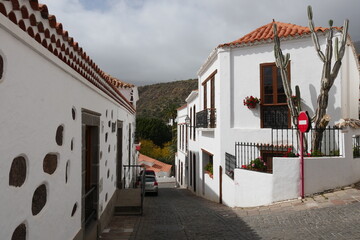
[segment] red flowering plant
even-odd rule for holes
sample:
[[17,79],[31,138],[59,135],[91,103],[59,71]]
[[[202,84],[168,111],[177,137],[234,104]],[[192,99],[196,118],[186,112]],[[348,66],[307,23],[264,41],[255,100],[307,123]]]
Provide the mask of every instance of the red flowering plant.
[[247,96],[243,101],[244,106],[246,106],[250,109],[252,108],[256,108],[256,105],[260,103],[260,99],[256,97],[251,96]]
[[266,163],[262,158],[260,155],[259,157],[253,160],[252,159],[248,165],[242,165],[241,168],[244,169],[260,171],[264,171],[264,173],[267,169]]
[[284,153],[284,157],[295,157],[299,156],[299,154],[295,154],[293,151],[293,149],[294,148],[290,147],[288,148],[286,153]]

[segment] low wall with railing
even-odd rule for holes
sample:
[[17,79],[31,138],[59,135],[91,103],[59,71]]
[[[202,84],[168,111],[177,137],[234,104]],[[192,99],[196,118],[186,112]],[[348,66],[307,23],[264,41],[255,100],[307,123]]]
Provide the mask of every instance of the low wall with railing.
[[[234,188],[235,200],[230,196],[229,206],[250,207],[270,204],[274,202],[298,198],[300,195],[300,158],[296,157],[273,157],[273,174],[238,168],[234,168]],[[327,190],[349,185],[356,182],[360,181],[360,160],[356,154],[357,146],[353,139],[360,135],[360,130],[347,128],[342,130],[343,140],[342,144],[344,145],[342,157],[304,157],[304,185],[305,195],[309,195]]]
[[305,158],[304,163],[305,194],[311,194],[334,188],[345,186],[360,181],[360,158],[356,155],[358,147],[357,142],[353,139],[357,139],[360,134],[360,130],[358,129],[347,128],[343,130],[344,138],[344,153],[342,157],[327,157]]

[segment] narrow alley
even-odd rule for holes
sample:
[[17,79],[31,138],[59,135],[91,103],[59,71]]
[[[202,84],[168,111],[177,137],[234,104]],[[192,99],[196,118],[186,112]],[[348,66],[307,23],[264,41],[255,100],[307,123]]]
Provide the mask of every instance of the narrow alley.
[[360,231],[358,227],[360,223],[360,191],[356,188],[349,188],[302,200],[294,200],[257,208],[232,208],[197,197],[187,190],[174,188],[161,188],[158,196],[146,196],[144,214],[143,216],[125,216],[115,217],[100,239],[104,240],[125,239],[243,239],[359,239]]

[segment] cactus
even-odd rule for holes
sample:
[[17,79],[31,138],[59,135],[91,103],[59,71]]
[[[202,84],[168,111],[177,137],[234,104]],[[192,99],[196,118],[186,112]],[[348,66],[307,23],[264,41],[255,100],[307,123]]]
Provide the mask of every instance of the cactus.
[[[321,80],[321,88],[320,93],[317,100],[317,108],[315,114],[312,118],[313,124],[314,122],[315,132],[312,139],[312,150],[319,150],[321,146],[322,134],[328,122],[329,117],[326,113],[328,105],[328,94],[330,90],[333,85],[341,66],[341,62],[344,55],[347,40],[349,19],[344,21],[344,25],[342,29],[342,39],[339,44],[338,38],[335,38],[335,43],[333,48],[333,40],[334,34],[333,21],[329,19],[329,29],[327,34],[326,45],[325,53],[323,53],[320,47],[318,38],[317,34],[315,30],[313,19],[313,14],[311,6],[308,6],[308,15],[309,27],[311,31],[311,35],[314,43],[315,49],[323,63],[323,68]],[[332,67],[332,56],[334,52],[335,62]]]
[[[312,149],[315,151],[321,148],[322,135],[329,121],[329,115],[326,114],[326,110],[328,106],[328,94],[339,72],[341,66],[341,62],[344,55],[347,40],[349,20],[345,19],[342,31],[342,37],[339,43],[339,39],[335,38],[335,43],[333,48],[334,29],[333,26],[333,21],[329,19],[329,28],[326,39],[326,48],[324,53],[321,49],[318,37],[313,20],[313,12],[311,6],[308,6],[307,10],[309,27],[316,52],[323,63],[323,67],[320,93],[317,100],[317,107],[315,114],[312,118],[312,122],[314,123],[315,131],[312,137]],[[274,52],[276,61],[276,65],[280,70],[282,80],[287,98],[287,103],[289,107],[292,118],[293,124],[297,126],[297,117],[301,109],[301,101],[300,90],[298,86],[295,87],[296,95],[295,99],[291,97],[292,95],[291,86],[288,80],[287,67],[290,58],[290,54],[283,55],[280,46],[280,40],[277,31],[277,27],[273,19],[274,43]],[[335,62],[332,67],[332,56],[334,52]]]
[[293,125],[297,127],[297,117],[299,113],[299,111],[295,103],[296,100],[292,97],[292,91],[290,82],[288,79],[288,72],[287,67],[289,63],[290,58],[290,54],[283,55],[282,51],[280,47],[280,40],[278,36],[277,27],[277,26],[274,20],[273,21],[274,43],[274,53],[276,61],[276,66],[280,69],[280,73],[284,89],[285,94],[287,98],[287,104],[290,110]]
[[299,113],[301,110],[301,98],[300,89],[298,85],[295,86],[295,90],[296,96],[295,94],[296,98],[296,103],[298,111]]

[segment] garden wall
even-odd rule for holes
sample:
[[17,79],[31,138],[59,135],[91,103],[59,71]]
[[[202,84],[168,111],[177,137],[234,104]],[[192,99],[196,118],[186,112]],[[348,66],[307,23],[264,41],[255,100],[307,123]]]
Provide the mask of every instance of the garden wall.
[[[270,204],[274,202],[298,198],[300,195],[300,158],[289,158],[279,157],[273,159],[273,172],[272,174],[242,169],[235,169],[234,174],[235,199],[234,206],[241,207],[250,207]],[[353,129],[347,128],[341,132],[344,134],[344,143],[343,156],[339,157],[306,157],[304,160],[304,174],[305,186],[304,184],[305,195],[309,195],[327,190],[349,185],[354,183],[360,181],[360,158],[353,158],[353,145],[352,140],[354,136],[360,135],[360,129]],[[224,200],[225,203],[229,202],[231,207],[231,197],[227,190],[226,198],[230,201]]]

